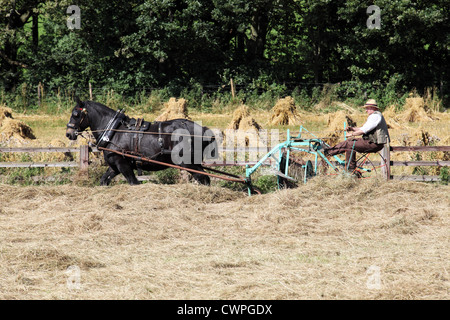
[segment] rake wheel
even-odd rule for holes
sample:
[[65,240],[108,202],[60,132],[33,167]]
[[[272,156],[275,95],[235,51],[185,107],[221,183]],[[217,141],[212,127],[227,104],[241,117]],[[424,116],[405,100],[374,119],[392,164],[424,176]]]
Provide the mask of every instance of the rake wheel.
[[[311,160],[304,161],[300,156],[291,154],[289,157],[289,161],[287,175],[293,179],[293,180],[285,178],[286,177],[279,176],[280,186],[284,188],[294,188],[301,184],[305,182],[314,175],[314,172]],[[283,174],[285,172],[286,162],[286,153],[283,153],[282,158],[280,164],[280,170]]]

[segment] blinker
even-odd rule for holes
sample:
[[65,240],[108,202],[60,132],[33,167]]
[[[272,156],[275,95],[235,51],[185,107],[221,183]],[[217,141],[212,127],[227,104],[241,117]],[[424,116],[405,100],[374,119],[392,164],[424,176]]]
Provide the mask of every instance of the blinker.
[[87,112],[86,108],[78,108],[78,109],[73,111],[72,115],[75,117],[78,117],[80,114],[80,112],[84,114],[87,114]]

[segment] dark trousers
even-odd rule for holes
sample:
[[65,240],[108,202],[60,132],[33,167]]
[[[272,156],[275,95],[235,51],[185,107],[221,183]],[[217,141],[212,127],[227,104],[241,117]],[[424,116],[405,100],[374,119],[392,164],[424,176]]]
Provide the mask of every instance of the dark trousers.
[[384,144],[376,144],[367,140],[361,138],[356,139],[348,139],[345,141],[339,143],[333,147],[328,149],[328,154],[332,156],[339,154],[341,154],[345,152],[346,156],[346,163],[349,170],[354,170],[356,167],[356,152],[363,153],[374,153],[379,151],[383,149]]

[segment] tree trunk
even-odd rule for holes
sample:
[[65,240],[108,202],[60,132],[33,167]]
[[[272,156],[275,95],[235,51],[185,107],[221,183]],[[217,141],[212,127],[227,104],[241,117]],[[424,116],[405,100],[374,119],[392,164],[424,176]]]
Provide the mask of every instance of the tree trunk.
[[27,22],[32,13],[31,9],[16,10],[14,2],[9,14],[8,22],[6,26],[6,30],[13,30],[12,36],[5,38],[4,51],[0,50],[0,57],[4,59],[9,65],[9,73],[11,76],[5,81],[7,90],[14,90],[19,76],[19,71],[18,67],[26,68],[27,66],[23,63],[17,61],[18,44],[16,42],[16,30],[21,29]]
[[251,38],[250,38],[247,46],[249,54],[249,58],[252,60],[254,59],[263,60],[266,43],[266,38],[268,30],[269,20],[268,14],[269,14],[268,8],[263,9],[259,8],[255,13],[252,18],[251,25]]
[[38,18],[38,13],[33,13],[32,16],[32,30],[33,52],[36,54],[38,50],[39,37],[38,28],[38,22],[39,16]]

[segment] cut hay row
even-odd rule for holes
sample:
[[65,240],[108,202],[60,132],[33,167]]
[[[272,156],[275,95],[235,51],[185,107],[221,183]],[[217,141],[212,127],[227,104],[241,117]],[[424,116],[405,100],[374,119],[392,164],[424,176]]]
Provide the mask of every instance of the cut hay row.
[[[117,185],[108,188],[67,186],[47,187],[21,187],[0,185],[0,222],[1,282],[0,299],[242,299],[403,299],[412,300],[429,299],[448,300],[450,245],[448,235],[450,195],[449,186],[397,181],[358,180],[328,177],[311,180],[310,184],[261,196],[248,198],[245,194],[220,188],[191,185],[163,185],[147,184],[139,186]],[[376,267],[379,272],[375,287],[372,271]],[[70,271],[78,270],[78,278]]]
[[0,105],[0,121],[1,121],[6,118],[12,118],[12,109],[7,107],[4,105]]

